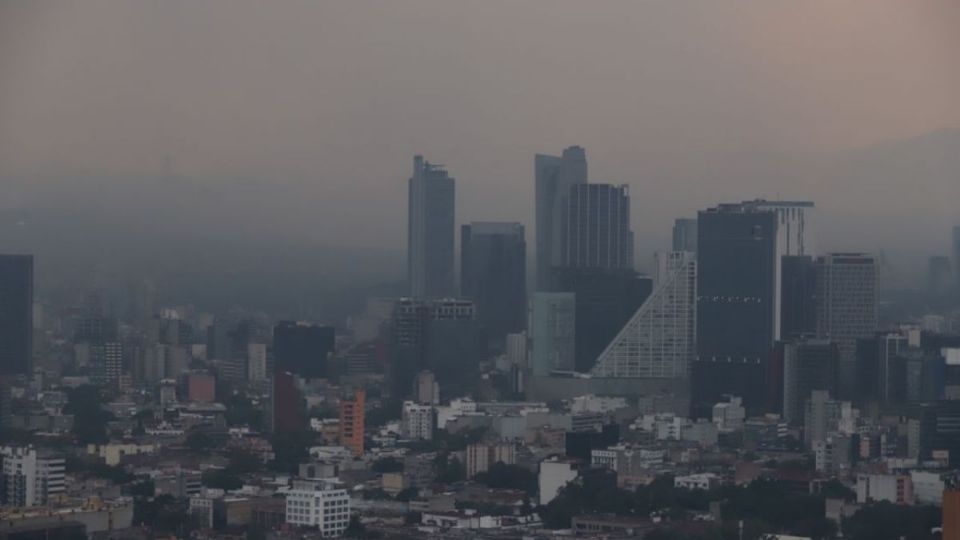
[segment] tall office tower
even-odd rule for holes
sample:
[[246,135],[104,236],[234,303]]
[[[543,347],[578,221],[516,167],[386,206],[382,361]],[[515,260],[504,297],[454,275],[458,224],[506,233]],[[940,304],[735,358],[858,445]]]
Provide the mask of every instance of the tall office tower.
[[859,253],[835,253],[819,257],[817,261],[817,282],[816,286],[817,308],[816,314],[817,336],[835,342],[839,348],[840,360],[838,395],[845,400],[856,394],[856,349],[857,339],[871,336],[878,330],[877,296],[878,268],[876,259],[870,255]]
[[598,357],[649,296],[653,287],[652,280],[629,269],[587,268],[556,268],[553,275],[554,287],[557,292],[573,293],[575,298],[575,371],[587,372],[592,369]]
[[633,269],[633,234],[630,228],[630,206],[628,185],[617,186],[606,184],[576,184],[570,188],[564,220],[560,267],[577,268]]
[[307,425],[302,394],[295,375],[289,372],[275,372],[272,377],[270,408],[270,430],[274,433],[298,433],[305,429]]
[[455,180],[440,166],[424,161],[422,156],[416,155],[414,159],[413,175],[409,180],[408,221],[408,277],[410,284],[410,294],[415,298],[439,298],[452,297],[455,293],[454,254],[455,236]]
[[426,368],[432,371],[440,385],[455,395],[471,382],[479,367],[480,362],[486,358],[486,339],[477,321],[476,309],[472,301],[455,299],[429,300],[404,298],[395,302],[391,319],[390,350],[390,370],[391,390],[397,398],[409,395],[415,375]]
[[809,256],[783,256],[781,260],[781,279],[780,334],[783,339],[790,339],[812,335],[816,332],[815,318],[816,314],[816,268],[813,258]]
[[682,251],[696,253],[697,249],[697,218],[677,218],[674,223],[672,238],[672,251]]
[[2,477],[0,477],[0,504],[13,507],[28,507],[45,505],[65,492],[65,460],[62,456],[42,454],[32,447],[2,447],[0,451],[0,460],[2,460]]
[[955,283],[956,290],[960,292],[960,225],[956,225],[953,229],[952,241],[953,261],[953,267],[956,278]]
[[506,334],[519,332],[525,328],[526,310],[526,247],[523,224],[518,223],[475,222],[468,225],[463,225],[461,231],[461,289],[463,297],[473,300],[476,306],[478,319],[487,332],[487,337],[501,344]]
[[945,256],[933,256],[928,259],[928,266],[927,287],[928,293],[932,296],[942,295],[950,293],[954,286],[954,281],[953,272],[951,266],[950,258]]
[[275,359],[274,370],[278,372],[288,371],[303,378],[321,378],[329,376],[327,362],[335,347],[335,328],[327,326],[317,326],[301,322],[281,321],[274,327],[273,334],[274,355]]
[[591,372],[595,377],[636,378],[687,378],[696,353],[695,343],[697,290],[697,270],[694,255],[686,250],[665,254],[665,272],[659,278],[656,290],[646,299],[628,322],[601,354]]
[[340,444],[351,450],[354,456],[362,456],[364,452],[365,391],[361,389],[354,392],[352,399],[341,398],[339,405],[339,416]]
[[828,341],[811,339],[801,339],[783,344],[783,418],[792,425],[803,424],[804,404],[814,390],[822,390],[833,393],[836,386],[836,374],[838,366],[838,350],[835,344]]
[[561,156],[553,156],[537,154],[535,158],[535,200],[536,240],[536,290],[543,291],[548,290],[552,268],[561,264],[561,246],[563,242],[563,217],[567,207],[567,199],[572,186],[587,183],[587,164],[584,149],[578,146],[565,148]]
[[33,255],[0,255],[0,376],[29,374],[32,368],[33,332],[32,326],[33,312]]
[[694,413],[705,416],[724,395],[741,396],[748,411],[756,411],[762,407],[764,400],[764,381],[777,331],[776,275],[777,271],[777,213],[748,204],[725,204],[700,212],[698,218],[697,286],[698,292],[697,315],[697,339],[698,357],[692,369],[692,397]]
[[116,341],[109,341],[97,344],[90,345],[90,361],[92,369],[93,378],[98,384],[116,387],[123,373],[124,351],[123,343]]
[[530,338],[530,370],[534,376],[547,376],[552,371],[572,371],[575,367],[575,295],[571,293],[556,293],[538,292],[533,295],[530,304],[530,321],[528,327]]

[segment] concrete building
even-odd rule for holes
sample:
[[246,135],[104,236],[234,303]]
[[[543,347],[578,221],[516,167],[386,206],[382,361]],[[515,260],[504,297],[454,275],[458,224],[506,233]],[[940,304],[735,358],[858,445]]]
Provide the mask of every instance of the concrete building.
[[350,498],[348,492],[344,489],[338,488],[334,482],[323,480],[294,480],[292,489],[286,493],[286,522],[292,525],[317,527],[323,537],[334,537],[341,536],[349,525],[350,517]]
[[254,382],[266,380],[267,376],[267,346],[263,343],[250,343],[247,347],[247,366],[248,370],[247,375],[248,380]]
[[340,444],[350,449],[354,456],[361,456],[364,452],[365,404],[365,390],[357,390],[351,399],[341,398],[339,405],[339,416]]
[[701,473],[682,476],[676,476],[674,479],[674,487],[682,489],[698,489],[708,491],[720,485],[720,477],[712,473]]
[[413,174],[409,181],[408,204],[408,276],[411,296],[419,299],[452,297],[455,293],[454,257],[455,233],[455,181],[442,166],[429,163],[417,154],[413,163]]
[[580,462],[552,457],[540,463],[538,478],[539,494],[539,505],[546,505],[556,497],[561,488],[578,477],[581,466]]
[[563,217],[568,204],[568,199],[572,185],[586,184],[588,180],[587,163],[584,149],[578,146],[565,148],[560,156],[536,154],[535,159],[535,210],[536,232],[536,259],[537,291],[549,291],[552,269],[561,265],[562,246],[565,240]]
[[873,501],[886,501],[891,503],[908,505],[913,504],[914,500],[911,480],[910,476],[904,475],[878,474],[858,474],[856,488],[857,502],[861,504]]
[[409,401],[403,403],[401,426],[401,434],[405,439],[416,440],[433,440],[434,423],[434,410],[432,405],[424,405]]
[[65,492],[65,460],[62,456],[42,455],[33,447],[2,447],[0,451],[3,473],[1,485],[4,489],[0,491],[1,503],[8,506],[21,507],[43,506]]
[[741,398],[732,395],[727,401],[718,403],[713,407],[712,414],[713,423],[717,426],[718,431],[722,433],[727,433],[739,431],[743,429],[746,412],[742,404]]
[[839,353],[838,392],[839,397],[847,399],[854,397],[856,385],[856,347],[858,338],[867,338],[875,334],[878,328],[878,265],[874,256],[861,253],[834,253],[817,258],[816,307],[817,337],[829,340],[837,345]]
[[495,443],[491,444],[481,443],[468,445],[466,452],[466,460],[467,478],[469,479],[474,477],[478,474],[488,471],[491,466],[497,463],[502,463],[508,465],[514,465],[517,461],[516,445],[512,443]]
[[534,376],[547,376],[553,371],[573,371],[575,364],[575,295],[570,293],[553,293],[539,292],[534,294],[531,301],[529,329],[530,337],[530,369]]
[[427,369],[419,373],[416,378],[414,384],[414,395],[416,403],[424,405],[435,405],[440,403],[440,395],[439,386],[433,373]]
[[829,392],[814,389],[805,403],[804,424],[804,442],[808,449],[812,449],[815,442],[826,440],[827,436],[834,432],[853,434],[858,413],[852,406],[850,402],[834,400],[830,398]]

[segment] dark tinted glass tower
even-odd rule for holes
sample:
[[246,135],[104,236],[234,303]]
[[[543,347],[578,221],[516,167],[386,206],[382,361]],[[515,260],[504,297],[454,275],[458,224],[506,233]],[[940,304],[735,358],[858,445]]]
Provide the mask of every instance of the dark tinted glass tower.
[[561,254],[561,268],[589,268],[628,269],[633,268],[633,236],[630,227],[630,205],[627,185],[616,186],[607,184],[578,184],[570,188],[565,219],[564,241]]
[[424,161],[422,156],[415,156],[413,175],[409,180],[408,221],[408,274],[411,296],[418,298],[433,298],[452,297],[455,293],[454,255],[455,233],[455,180],[440,166]]
[[788,339],[814,334],[816,330],[815,320],[816,308],[816,269],[813,258],[809,256],[783,256],[781,262],[781,338]]
[[477,222],[463,225],[461,231],[461,282],[462,296],[472,300],[476,306],[478,319],[485,329],[489,338],[501,342],[507,333],[521,332],[525,327],[526,309],[526,247],[523,225],[518,223],[504,223]]
[[567,199],[572,185],[587,184],[587,165],[584,148],[574,146],[565,149],[560,157],[540,154],[535,155],[535,181],[536,259],[537,291],[548,291],[552,268],[559,265],[561,261],[561,246],[563,242],[563,216],[567,206]]
[[328,358],[335,350],[335,331],[333,327],[311,325],[288,321],[282,321],[275,326],[273,337],[275,362],[274,367],[275,373],[288,372],[304,378],[322,378],[328,376]]
[[740,204],[728,204],[700,212],[698,218],[698,296],[697,335],[698,357],[692,369],[694,413],[705,414],[726,393],[741,396],[747,409],[755,411],[763,405],[765,372],[770,359],[775,336],[775,290],[777,218],[774,212]]
[[590,371],[599,356],[651,293],[652,289],[652,280],[631,270],[594,268],[567,268],[555,270],[555,277],[557,292],[575,293],[575,370],[582,372]]
[[30,374],[32,363],[32,341],[33,293],[33,257],[29,255],[0,255],[0,376]]
[[804,404],[813,390],[823,390],[834,393],[836,386],[838,363],[838,351],[836,345],[824,340],[802,339],[783,344],[783,419],[794,425],[802,425]]

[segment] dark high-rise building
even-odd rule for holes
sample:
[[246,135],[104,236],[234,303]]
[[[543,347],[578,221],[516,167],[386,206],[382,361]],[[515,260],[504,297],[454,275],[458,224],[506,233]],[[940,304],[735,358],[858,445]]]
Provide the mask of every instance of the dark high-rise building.
[[873,336],[878,328],[877,294],[878,278],[878,266],[874,256],[860,253],[835,253],[819,257],[817,261],[817,272],[816,295],[817,305],[816,316],[817,336],[836,343],[840,352],[840,363],[838,395],[842,399],[851,399],[856,391],[856,339]]
[[450,297],[455,294],[454,252],[455,238],[455,180],[440,166],[424,161],[420,155],[414,157],[413,175],[409,180],[408,221],[408,278],[410,282],[410,294],[416,298],[439,298]]
[[587,183],[587,165],[584,148],[576,146],[565,148],[561,156],[554,156],[538,154],[535,157],[535,193],[536,245],[536,274],[537,278],[536,291],[548,291],[552,268],[560,265],[564,226],[563,217],[567,208],[567,200],[572,186]]
[[956,290],[960,292],[960,224],[953,227],[952,241],[953,269],[956,277],[955,284]]
[[556,268],[554,275],[556,292],[574,293],[575,302],[575,371],[586,372],[591,370],[599,356],[636,312],[652,291],[652,280],[629,269],[585,268]]
[[564,219],[564,240],[561,246],[561,268],[574,268],[633,269],[633,234],[630,228],[630,203],[627,185],[616,186],[607,184],[576,184],[570,187]]
[[783,417],[789,423],[800,426],[803,422],[804,404],[814,390],[823,390],[833,393],[836,386],[836,377],[838,366],[838,348],[828,341],[811,339],[802,339],[795,341],[783,343]]
[[30,373],[32,364],[33,274],[33,255],[0,255],[0,376],[26,374]]
[[780,334],[784,340],[807,335],[813,335],[816,331],[816,268],[813,258],[809,256],[783,256],[781,260],[781,293],[780,318],[781,330]]
[[928,259],[927,289],[931,297],[948,294],[955,287],[954,278],[951,266],[950,258],[946,256],[933,256]]
[[472,301],[455,299],[435,300],[421,300],[405,298],[397,301],[394,307],[391,324],[390,361],[391,388],[397,398],[407,395],[417,374],[424,369],[432,370],[443,392],[461,392],[473,382],[481,361],[486,358],[486,338],[476,319],[476,309]]
[[919,414],[920,427],[919,440],[920,460],[946,459],[950,468],[960,467],[960,401],[938,401],[938,402],[922,405]]
[[319,326],[289,321],[283,321],[275,325],[273,335],[274,361],[274,371],[278,373],[283,372],[289,372],[303,378],[322,378],[328,376],[328,359],[335,349],[335,328],[327,326]]
[[754,411],[762,407],[764,399],[764,380],[777,332],[776,286],[777,256],[777,213],[749,204],[726,204],[698,213],[698,296],[697,339],[698,357],[692,369],[692,399],[695,414],[704,414],[726,394],[741,396],[747,409]]
[[684,251],[694,253],[697,251],[697,218],[677,218],[674,224],[672,236],[672,251]]
[[270,429],[275,433],[299,433],[307,427],[304,413],[304,406],[301,393],[295,376],[289,372],[275,372],[273,376],[271,391]]
[[520,332],[525,328],[526,310],[526,247],[523,225],[518,223],[503,223],[475,222],[468,225],[463,225],[461,231],[461,284],[462,296],[473,301],[476,306],[478,319],[485,329],[489,338],[501,344],[506,334]]

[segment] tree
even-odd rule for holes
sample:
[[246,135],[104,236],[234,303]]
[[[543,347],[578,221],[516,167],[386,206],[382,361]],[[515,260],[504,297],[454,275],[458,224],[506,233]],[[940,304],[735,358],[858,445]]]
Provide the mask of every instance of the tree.
[[436,481],[440,483],[453,483],[465,480],[466,474],[466,467],[455,457],[450,457],[443,455],[442,460],[437,463],[437,474]]
[[190,431],[186,438],[185,444],[193,451],[198,453],[205,452],[215,447],[215,442],[209,434],[199,429],[195,429]]
[[930,531],[941,524],[941,515],[939,509],[931,506],[906,506],[896,505],[885,501],[865,506],[852,517],[844,520],[843,525],[844,533],[852,540],[896,540],[903,538],[910,540],[933,540],[936,536]]
[[210,488],[221,489],[227,491],[239,489],[243,486],[243,480],[239,477],[224,469],[209,469],[202,474],[201,480],[203,485]]
[[238,448],[234,448],[227,451],[228,465],[227,470],[234,474],[239,475],[255,473],[262,469],[262,464],[260,458],[251,452]]

